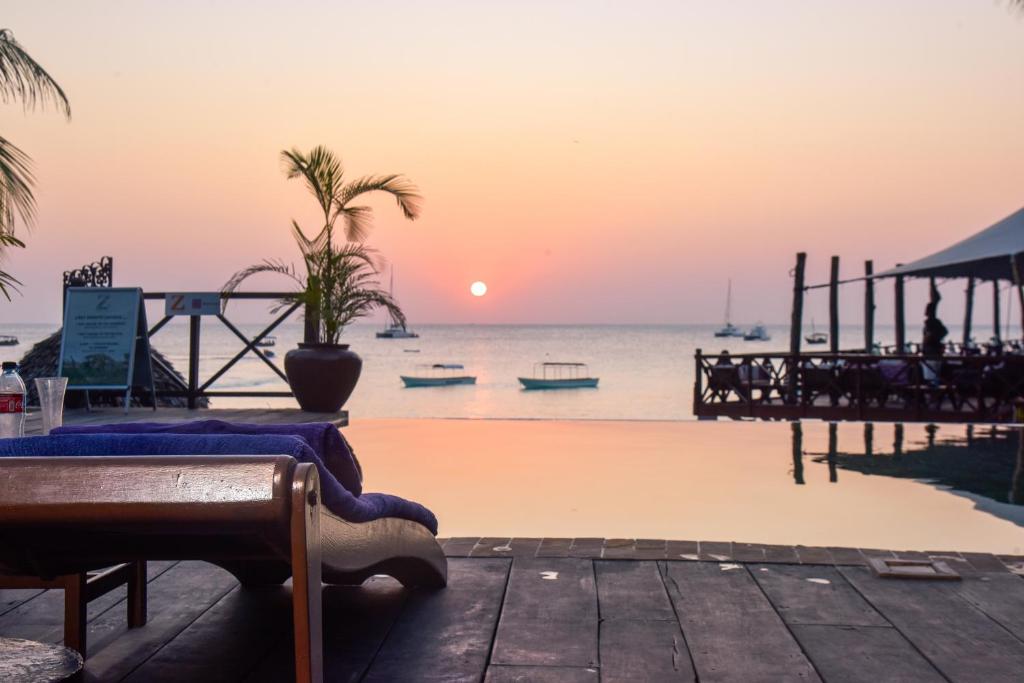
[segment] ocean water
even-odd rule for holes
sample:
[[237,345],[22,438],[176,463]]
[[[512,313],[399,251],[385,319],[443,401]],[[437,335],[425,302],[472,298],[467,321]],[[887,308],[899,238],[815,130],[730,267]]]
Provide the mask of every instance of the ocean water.
[[[702,348],[706,353],[784,351],[788,344],[788,326],[768,325],[771,341],[750,343],[738,338],[720,339],[713,336],[715,325],[416,325],[419,339],[376,339],[376,325],[356,324],[346,329],[341,339],[363,358],[363,375],[346,407],[355,417],[691,420],[695,349]],[[516,378],[534,374],[534,364],[546,361],[584,362],[600,381],[598,388],[545,391],[523,391]],[[202,321],[200,384],[244,347],[241,341],[213,317]],[[286,385],[259,359],[250,353],[212,387],[221,390],[286,390]],[[405,389],[398,376],[424,371],[419,366],[436,363],[460,363],[478,379],[475,385]],[[184,373],[187,369],[188,320],[181,318],[167,325],[153,337],[153,344]],[[22,343],[15,347],[0,347],[0,358],[18,360],[33,344],[56,330],[56,325],[0,325],[0,334],[15,334]],[[293,398],[214,398],[213,407],[294,407]],[[283,369],[284,354],[301,340],[302,328],[298,322],[278,327],[275,363]],[[862,343],[863,331],[858,325],[841,328],[841,347],[853,348]],[[876,334],[881,343],[892,343],[892,329],[880,326]],[[263,325],[238,325],[248,335],[256,335]]]

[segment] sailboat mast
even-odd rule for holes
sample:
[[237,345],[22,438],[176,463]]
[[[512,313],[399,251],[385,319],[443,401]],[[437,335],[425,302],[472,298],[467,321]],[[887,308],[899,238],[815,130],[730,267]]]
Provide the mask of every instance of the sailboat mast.
[[729,325],[731,321],[731,277],[728,281],[727,290],[727,297],[725,313],[725,321],[726,325]]

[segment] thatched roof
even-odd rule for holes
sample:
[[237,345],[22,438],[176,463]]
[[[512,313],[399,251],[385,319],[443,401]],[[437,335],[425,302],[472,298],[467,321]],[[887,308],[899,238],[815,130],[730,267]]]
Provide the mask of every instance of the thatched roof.
[[[61,330],[57,332],[34,345],[21,360],[19,371],[26,385],[28,405],[38,405],[38,398],[36,393],[34,377],[52,377],[57,375],[61,341]],[[108,405],[121,406],[123,397],[123,392],[89,390],[90,402],[94,405]],[[155,363],[153,367],[156,392],[163,390],[173,391],[179,387],[159,364]],[[85,407],[84,392],[68,392],[65,404],[68,408]],[[186,397],[157,397],[158,406],[171,407],[186,407]],[[148,392],[140,392],[132,394],[132,405],[151,407],[152,403]],[[154,348],[150,350],[154,359],[158,359],[169,368],[173,369],[173,364]],[[201,397],[198,401],[198,407],[209,408],[209,400]],[[174,374],[179,380],[184,381],[183,376],[174,369]]]

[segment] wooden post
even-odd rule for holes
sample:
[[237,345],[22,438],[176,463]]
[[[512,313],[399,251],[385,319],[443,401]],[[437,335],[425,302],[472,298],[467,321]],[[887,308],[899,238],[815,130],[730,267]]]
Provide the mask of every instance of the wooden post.
[[803,448],[803,441],[802,424],[799,420],[791,422],[792,438],[792,449],[793,469],[794,483],[798,485],[805,485],[803,462],[802,464]]
[[905,319],[904,302],[905,298],[904,293],[904,280],[902,275],[895,276],[895,332],[897,353],[902,354],[906,352],[906,340]]
[[965,313],[962,342],[964,349],[968,347],[971,337],[974,296],[975,282],[975,277],[969,277],[965,295],[966,299],[965,304]]
[[201,317],[197,315],[192,315],[189,319],[189,351],[187,408],[194,411],[197,407],[200,342],[200,329]]
[[839,261],[839,256],[832,256],[831,263],[831,269],[829,289],[830,349],[832,353],[838,353],[839,349],[839,332],[838,299]]
[[790,353],[791,357],[788,375],[788,389],[786,401],[792,404],[796,399],[796,386],[798,374],[799,358],[802,334],[802,321],[804,290],[804,278],[806,258],[806,253],[800,251],[796,256],[796,264],[794,269],[793,298],[791,320]]
[[868,259],[865,263],[865,320],[864,324],[865,344],[865,353],[869,354],[873,352],[874,342],[874,316],[875,306],[874,299],[873,262]]
[[992,282],[993,290],[993,336],[997,343],[1001,343],[1001,322],[999,280],[994,278]]
[[837,467],[837,423],[831,421],[828,426],[828,449],[827,460],[829,475],[829,479],[830,483],[834,483],[838,482]]

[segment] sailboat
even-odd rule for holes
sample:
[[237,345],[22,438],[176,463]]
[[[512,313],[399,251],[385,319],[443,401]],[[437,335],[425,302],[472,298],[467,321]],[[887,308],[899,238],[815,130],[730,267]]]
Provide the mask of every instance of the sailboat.
[[740,337],[744,336],[744,332],[732,324],[730,320],[731,316],[731,279],[728,280],[727,297],[725,313],[725,325],[714,333],[714,337]]
[[[408,330],[405,325],[389,312],[389,319],[388,323],[383,330],[376,333],[376,337],[382,339],[409,338],[418,338],[419,336],[416,332]],[[390,276],[389,293],[393,296],[394,273],[392,267]]]
[[806,343],[811,344],[825,344],[828,340],[828,333],[816,331],[813,317],[812,319],[812,330],[810,334],[805,336]]

